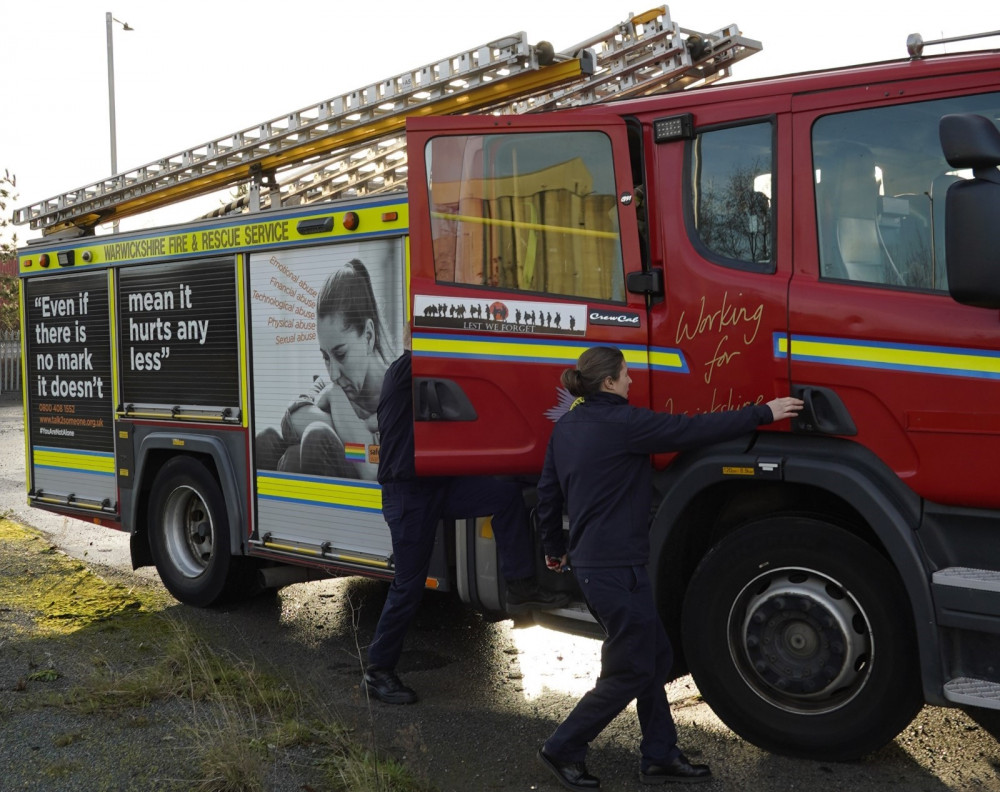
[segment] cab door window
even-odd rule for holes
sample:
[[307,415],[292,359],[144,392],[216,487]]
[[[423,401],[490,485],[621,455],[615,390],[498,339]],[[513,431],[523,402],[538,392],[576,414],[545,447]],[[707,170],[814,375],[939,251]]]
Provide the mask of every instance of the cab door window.
[[775,206],[772,189],[773,157],[773,128],[769,121],[699,132],[690,149],[689,169],[692,201],[689,210],[693,218],[697,238],[709,258],[723,264],[762,271],[773,271]]
[[432,139],[425,149],[436,281],[440,282],[622,302],[625,298],[622,255],[611,141],[603,132],[590,131],[520,133],[440,136]]
[[979,113],[996,122],[1000,119],[1000,93],[984,94],[894,105],[827,115],[815,121],[812,135],[814,179],[821,278],[876,285],[886,288],[947,291],[944,233],[945,194],[950,185],[971,175],[951,168],[943,157],[939,136],[939,118],[949,113]]

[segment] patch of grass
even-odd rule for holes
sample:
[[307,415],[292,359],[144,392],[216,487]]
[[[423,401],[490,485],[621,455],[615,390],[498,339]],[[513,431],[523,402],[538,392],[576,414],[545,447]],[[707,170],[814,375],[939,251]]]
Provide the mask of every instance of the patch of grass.
[[83,739],[83,735],[79,733],[66,733],[64,734],[56,735],[51,742],[57,747],[65,747],[70,745]]
[[54,681],[60,678],[61,676],[60,672],[53,668],[45,668],[29,673],[26,678],[27,681]]
[[63,693],[47,697],[48,706],[62,706],[80,714],[120,714],[147,707],[154,701],[179,700],[189,705],[174,724],[200,770],[199,778],[188,779],[193,789],[215,792],[264,790],[264,781],[280,750],[309,745],[340,749],[349,735],[330,713],[276,676],[265,672],[245,659],[226,652],[218,652],[178,621],[162,615],[153,617],[164,623],[162,643],[150,650],[151,662],[118,670],[109,665],[96,670],[88,679]]
[[52,779],[57,779],[68,778],[77,772],[80,766],[79,763],[71,761],[55,761],[47,764],[41,773],[46,777]]
[[229,653],[215,653],[189,632],[179,627],[175,632],[176,643],[166,659],[184,683],[185,699],[202,704],[193,708],[179,729],[189,740],[200,773],[190,787],[197,792],[266,792],[268,778],[283,755],[296,748],[311,747],[320,755],[323,787],[334,792],[432,792],[433,787],[419,782],[401,763],[359,744],[319,697],[289,686],[276,677]]
[[[24,700],[24,706],[61,707],[77,715],[122,718],[136,729],[167,719],[187,778],[174,779],[178,788],[200,792],[268,792],[273,780],[292,769],[309,781],[302,787],[320,792],[430,792],[431,787],[416,780],[402,764],[359,742],[342,724],[323,695],[291,684],[244,657],[218,650],[181,621],[162,612],[173,600],[159,592],[141,587],[134,589],[106,582],[83,565],[54,552],[41,535],[0,518],[0,541],[14,543],[30,560],[0,578],[0,605],[30,616],[44,652],[45,642],[72,642],[81,658],[71,670],[62,664],[75,662],[65,655],[58,663],[39,663],[23,679],[25,687],[37,682],[82,680],[62,689],[38,691]],[[53,762],[42,772],[49,777],[73,776],[87,769],[69,762]],[[85,739],[86,732],[73,729],[52,738],[56,747],[63,748]],[[156,702],[167,703],[167,708],[151,709]]]
[[353,744],[340,752],[328,756],[322,763],[327,781],[335,792],[432,792],[433,787],[422,783],[411,774],[404,765],[395,760],[362,748]]
[[0,541],[14,550],[28,556],[49,556],[42,562],[7,571],[0,579],[0,602],[6,607],[32,616],[36,633],[42,637],[73,634],[83,628],[107,622],[123,614],[150,613],[159,610],[169,601],[167,597],[150,590],[138,590],[107,582],[96,575],[84,564],[60,555],[40,532],[27,529],[7,519],[0,519]]

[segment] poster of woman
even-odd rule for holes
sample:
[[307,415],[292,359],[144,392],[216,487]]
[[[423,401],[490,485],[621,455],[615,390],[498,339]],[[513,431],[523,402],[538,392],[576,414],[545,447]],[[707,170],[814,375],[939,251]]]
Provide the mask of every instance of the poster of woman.
[[368,240],[335,246],[290,250],[251,258],[251,332],[255,391],[253,395],[256,469],[331,478],[375,480],[377,464],[378,430],[375,412],[385,370],[401,350],[404,291],[402,249],[398,240]]

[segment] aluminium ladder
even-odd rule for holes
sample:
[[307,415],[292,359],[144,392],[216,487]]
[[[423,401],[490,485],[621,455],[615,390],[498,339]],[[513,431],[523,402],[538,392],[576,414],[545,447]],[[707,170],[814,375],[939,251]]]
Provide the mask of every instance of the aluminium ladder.
[[588,53],[572,59],[555,59],[550,45],[530,46],[523,31],[363,87],[254,126],[15,211],[13,221],[50,234],[76,226],[86,232],[97,225],[232,186],[259,174],[271,172],[403,129],[407,115],[433,115],[477,109],[502,97],[528,95],[583,75],[592,65]]
[[[633,17],[608,31],[565,50],[560,54],[565,57],[585,49],[594,50],[596,63],[593,74],[587,79],[563,85],[547,93],[486,108],[482,112],[517,114],[587,105],[625,97],[641,96],[710,83],[730,75],[732,64],[762,50],[759,42],[742,37],[735,24],[706,35],[682,28],[671,22],[665,6]],[[406,182],[407,159],[404,138],[385,137],[364,146],[337,153],[290,176],[277,190],[281,205],[289,206],[348,196],[370,195],[402,188]],[[244,196],[205,216],[218,216],[243,210],[250,204],[250,196]],[[272,191],[268,198],[273,206],[276,192]]]
[[[225,209],[260,208],[260,186],[271,184],[267,201],[294,204],[401,188],[405,183],[406,163],[404,131],[406,117],[477,112],[503,114],[567,107],[676,88],[728,76],[730,64],[761,49],[761,43],[741,37],[735,25],[704,36],[671,23],[666,5],[639,15],[556,55],[549,44],[529,45],[523,31],[195,147],[15,211],[13,220],[49,235],[59,233],[92,234],[95,226],[250,181],[250,195]],[[274,178],[280,170],[307,167],[281,189]]]

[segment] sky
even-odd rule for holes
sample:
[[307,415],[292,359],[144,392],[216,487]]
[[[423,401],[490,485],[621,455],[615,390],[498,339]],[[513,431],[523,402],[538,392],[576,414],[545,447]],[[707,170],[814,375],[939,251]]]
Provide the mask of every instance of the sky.
[[[206,0],[105,0],[0,1],[4,77],[0,84],[0,169],[16,176],[18,198],[8,209],[23,207],[100,180],[111,174],[106,11],[134,30],[112,25],[118,170],[126,171],[487,42],[524,30],[530,42],[549,40],[559,52],[654,6],[634,0],[507,0],[478,6],[449,0],[341,2],[311,0],[271,3]],[[835,3],[803,3],[784,0],[678,0],[668,5],[670,18],[683,28],[708,33],[735,23],[745,36],[762,42],[764,50],[734,65],[732,81],[906,56],[906,36],[919,32],[925,40],[1000,30],[1000,4],[971,0],[913,0],[906,4],[871,0],[841,0]],[[121,230],[190,219],[221,204],[214,195],[196,204],[121,221]],[[928,48],[928,53],[1000,45],[1000,36],[985,40]],[[19,244],[41,235],[26,225],[15,227]]]

